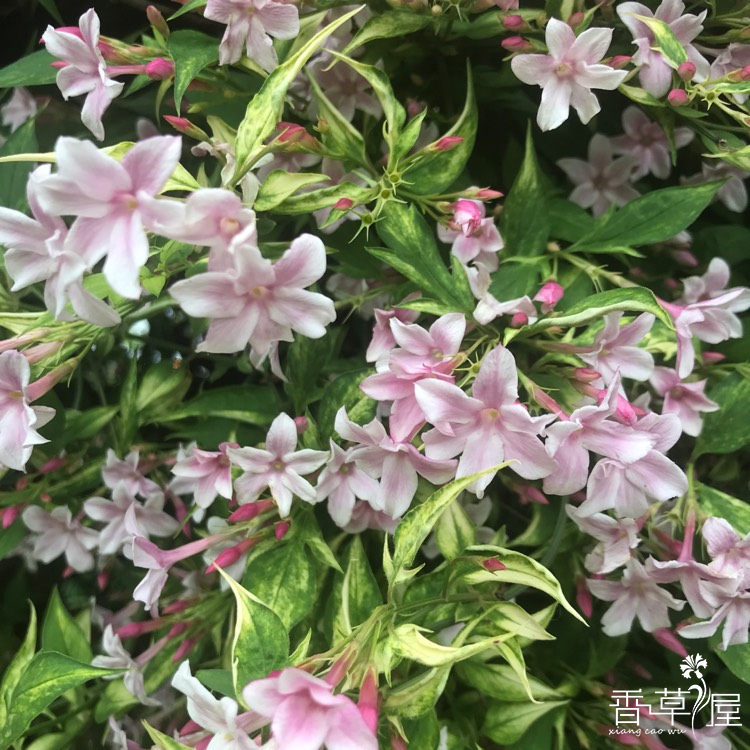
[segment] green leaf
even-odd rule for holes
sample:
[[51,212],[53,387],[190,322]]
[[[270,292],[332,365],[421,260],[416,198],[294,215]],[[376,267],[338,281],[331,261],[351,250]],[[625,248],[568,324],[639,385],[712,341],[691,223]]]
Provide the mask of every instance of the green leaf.
[[585,620],[570,604],[565,597],[559,583],[549,570],[532,558],[515,551],[491,545],[479,545],[469,548],[468,552],[479,554],[488,554],[497,558],[506,568],[492,571],[483,569],[468,573],[463,577],[467,584],[477,584],[490,582],[501,583],[510,583],[531,587],[544,592],[551,597],[578,620],[586,624]]
[[386,122],[386,139],[391,149],[397,140],[406,117],[406,113],[402,105],[397,101],[388,76],[380,69],[355,60],[333,50],[328,51],[340,61],[350,66],[370,84],[383,109]]
[[[484,695],[504,702],[521,703],[529,702],[526,688],[516,672],[509,665],[494,663],[466,661],[456,666],[458,677],[468,685],[478,690]],[[533,676],[526,676],[534,699],[538,702],[559,700],[565,697]]]
[[0,529],[0,560],[4,559],[28,536],[28,530],[19,516],[7,529]]
[[439,151],[426,147],[413,156],[414,161],[409,160],[410,165],[405,175],[405,182],[409,183],[409,191],[417,195],[425,195],[438,194],[445,190],[461,175],[473,150],[478,125],[478,112],[471,69],[467,60],[467,93],[463,111],[454,125],[442,137],[460,137],[465,140],[452,149],[446,152]]
[[642,287],[609,290],[592,295],[572,306],[562,314],[548,316],[529,326],[519,329],[518,334],[531,335],[551,327],[576,327],[585,325],[613,311],[644,312],[651,313],[671,330],[675,328],[668,313],[661,307],[652,291]]
[[281,118],[287,90],[309,59],[334,31],[359,12],[360,7],[340,17],[316,34],[295,54],[279,66],[267,77],[260,90],[249,102],[245,115],[238,129],[235,146],[237,162],[237,168],[232,181],[237,183],[250,168],[262,149],[265,139],[274,129],[277,123]]
[[750,442],[750,380],[743,377],[738,373],[733,373],[712,388],[706,395],[712,400],[719,404],[719,410],[705,414],[701,433],[698,437],[695,449],[695,456],[711,453],[725,454],[734,452]]
[[491,703],[481,732],[495,742],[504,745],[512,743],[521,738],[527,730],[543,716],[556,708],[566,705],[568,701],[552,701],[543,703]]
[[436,491],[420,504],[411,508],[397,527],[394,537],[394,550],[393,559],[394,577],[388,582],[392,585],[404,579],[404,571],[414,560],[419,550],[434,526],[449,505],[471,484],[477,479],[490,473],[496,472],[508,465],[507,462],[481,472],[455,480]]
[[64,25],[64,21],[56,5],[55,0],[39,0],[39,4],[51,15],[56,22],[62,26]]
[[54,588],[51,595],[42,628],[42,650],[47,651],[55,651],[71,657],[83,663],[90,663],[93,657],[92,651],[88,639],[80,626],[65,608],[60,597],[58,590]]
[[534,148],[530,125],[527,130],[524,161],[505,202],[501,220],[501,231],[507,252],[515,256],[531,257],[545,253],[549,230],[549,220],[547,210],[547,198],[542,185],[541,176]]
[[348,198],[356,204],[366,204],[375,198],[376,188],[364,187],[346,181],[339,184],[300,194],[292,195],[281,203],[274,207],[274,212],[282,214],[307,214],[320,209],[331,207],[342,198]]
[[327,175],[314,173],[289,173],[282,170],[274,170],[267,175],[260,188],[253,206],[256,211],[268,211],[273,209],[306,186],[331,180]]
[[501,268],[492,274],[489,291],[498,301],[503,302],[531,294],[539,285],[539,266],[531,263],[507,263],[501,263]]
[[189,747],[163,733],[151,726],[148,722],[144,720],[143,725],[152,740],[160,750],[190,750]]
[[676,36],[668,24],[661,20],[652,16],[646,16],[635,14],[631,14],[636,18],[647,26],[654,34],[656,45],[664,57],[675,70],[682,63],[688,61],[688,57],[685,49]]
[[160,413],[174,409],[181,401],[190,386],[191,378],[189,368],[186,363],[179,360],[174,361],[166,359],[151,366],[144,374],[139,385],[135,398],[135,408],[138,413],[148,412],[151,418],[156,418]]
[[365,394],[359,386],[364,379],[373,374],[373,369],[367,368],[341,374],[327,385],[323,393],[318,410],[318,426],[321,437],[325,442],[333,435],[336,414],[342,406],[346,408],[349,419],[359,424],[365,424],[375,418],[376,402]]
[[592,231],[596,221],[589,212],[569,200],[557,198],[553,198],[548,203],[548,210],[550,222],[550,237],[571,242],[576,242]]
[[270,608],[219,568],[219,571],[229,585],[235,597],[237,613],[231,655],[233,680],[236,694],[239,698],[244,687],[251,681],[265,677],[271,672],[287,665],[289,653],[289,639],[288,632],[279,616]]
[[[725,651],[720,648],[714,647],[714,652],[733,674],[748,685],[750,685],[750,643],[744,643],[731,646]],[[717,636],[715,636],[717,643],[721,641]]]
[[696,489],[700,508],[706,516],[710,516],[724,518],[742,537],[750,532],[750,504],[725,493],[703,484],[698,484]]
[[33,657],[24,670],[13,692],[8,720],[0,731],[0,750],[5,750],[22,735],[32,720],[43,712],[56,699],[68,691],[92,679],[117,674],[118,670],[103,669],[91,666],[59,653],[42,651]]
[[364,139],[357,129],[348,121],[328,98],[320,87],[315,77],[308,72],[308,76],[318,107],[318,117],[327,123],[326,129],[321,129],[321,137],[326,147],[334,155],[349,159],[361,166],[366,166],[368,162]]
[[414,719],[422,716],[433,708],[442,694],[450,674],[451,665],[430,669],[413,678],[403,681],[396,687],[386,692],[383,703],[383,708],[387,714],[409,719]]
[[201,8],[207,4],[208,0],[189,0],[182,7],[170,16],[167,20],[170,21],[176,18],[193,10]]
[[286,629],[290,630],[309,613],[315,603],[316,587],[316,573],[302,543],[296,541],[276,546],[252,558],[242,580],[242,584],[276,613]]
[[12,707],[12,697],[16,687],[26,667],[33,657],[36,648],[37,632],[37,623],[36,612],[33,605],[29,601],[30,615],[30,620],[24,640],[5,671],[0,687],[0,726],[2,726]]
[[195,676],[201,683],[209,689],[236,700],[236,696],[232,676],[231,670],[225,669],[203,669],[197,671]]
[[456,310],[471,312],[476,304],[473,296],[459,292],[449,271],[442,259],[434,235],[427,223],[414,206],[395,202],[388,202],[383,211],[383,217],[376,225],[379,236],[388,246],[389,250],[378,248],[367,248],[369,252],[390,265],[416,284],[430,297],[445,302]]
[[7,88],[21,86],[45,85],[55,82],[58,70],[50,65],[57,59],[45,50],[39,50],[24,57],[0,70],[0,88]]
[[387,10],[383,13],[375,14],[367,21],[342,51],[346,56],[359,47],[375,39],[399,38],[427,27],[432,23],[431,16],[424,14],[419,14],[403,10]]
[[388,163],[394,167],[399,162],[404,159],[414,146],[418,139],[422,129],[422,125],[427,113],[426,107],[420,112],[409,120],[403,129],[395,143],[388,157]]
[[[27,204],[26,197],[26,187],[29,174],[36,165],[28,162],[12,162],[7,164],[0,164],[0,205],[11,209],[24,210]],[[0,156],[8,156],[36,151],[38,147],[35,131],[36,124],[34,118],[26,122],[8,137],[7,141],[0,147]]]
[[366,555],[359,535],[353,537],[342,561],[345,567],[345,575],[335,577],[328,608],[332,625],[332,641],[336,643],[349,636],[354,628],[366,620],[383,601],[379,587]]
[[71,442],[75,440],[88,440],[97,435],[110,423],[119,410],[119,406],[103,406],[92,408],[82,412],[71,409],[65,411],[65,428],[66,434],[70,435]]
[[453,559],[461,555],[466,548],[476,543],[476,528],[464,509],[458,502],[453,502],[445,510],[437,522],[435,530],[435,539],[442,555],[447,559]]
[[666,102],[658,99],[640,87],[636,87],[624,84],[622,84],[618,87],[618,91],[633,101],[644,106],[662,108],[669,106]]
[[618,210],[606,215],[599,220],[596,227],[573,247],[584,251],[603,246],[625,246],[634,247],[667,241],[679,232],[689,227],[710,203],[724,182],[717,181],[698,185],[672,187],[652,191],[626,204]]
[[218,60],[219,54],[219,45],[216,38],[196,31],[187,29],[172,32],[167,39],[167,48],[174,63],[174,94],[176,109],[179,114],[183,96],[188,86],[205,67]]
[[249,385],[242,385],[211,389],[197,396],[176,409],[159,417],[159,422],[169,422],[194,417],[221,417],[255,425],[264,426],[270,424],[280,411],[280,404],[275,391],[266,387]]

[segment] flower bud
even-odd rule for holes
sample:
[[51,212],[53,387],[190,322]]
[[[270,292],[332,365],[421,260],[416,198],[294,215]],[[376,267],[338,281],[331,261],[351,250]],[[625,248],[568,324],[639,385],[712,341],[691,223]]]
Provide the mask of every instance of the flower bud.
[[264,512],[274,507],[275,503],[271,500],[260,500],[241,506],[228,517],[228,522],[231,523],[245,522],[253,519]]
[[109,579],[109,571],[102,571],[97,574],[96,578],[98,587],[100,591],[104,591],[106,589]]
[[172,639],[177,637],[186,631],[188,627],[188,623],[184,622],[179,622],[174,625],[169,631],[166,638]]
[[573,373],[573,377],[580,382],[585,383],[590,383],[601,379],[601,374],[597,371],[590,368],[576,368]]
[[701,353],[701,357],[705,365],[706,364],[711,364],[720,362],[724,360],[726,355],[716,352],[706,351]]
[[21,506],[20,505],[16,505],[5,508],[0,514],[2,517],[2,529],[5,530],[9,528],[16,520],[19,514]]
[[183,117],[164,115],[163,118],[174,128],[179,132],[201,141],[209,141],[210,138],[206,132]]
[[414,117],[421,113],[426,107],[426,105],[424,102],[414,99],[408,99],[406,109],[407,113],[410,118]]
[[689,96],[685,90],[681,89],[673,89],[668,93],[667,99],[670,105],[677,107],[686,105],[689,101]]
[[203,727],[191,719],[182,727],[179,732],[179,736],[182,737],[199,732],[203,732]]
[[148,5],[146,9],[147,18],[154,31],[161,35],[166,40],[169,36],[170,32],[167,23],[159,9],[152,5]]
[[495,557],[491,557],[482,561],[482,567],[486,570],[491,572],[505,570],[508,568],[501,561]]
[[452,222],[454,228],[461,232],[466,237],[473,236],[481,227],[481,223],[483,216],[483,210],[480,204],[474,201],[463,199],[456,202],[454,206],[454,214]]
[[365,723],[373,734],[377,734],[379,709],[379,697],[377,675],[374,669],[371,667],[367,671],[360,687],[359,697],[357,706],[362,717]]
[[520,328],[528,324],[528,317],[525,313],[519,312],[514,314],[511,318],[510,323],[510,327],[515,329]]
[[282,121],[277,123],[277,128],[280,132],[276,139],[277,143],[282,145],[284,151],[306,151],[319,152],[322,150],[322,146],[318,140],[313,136],[301,125],[294,123]]
[[137,637],[144,634],[152,632],[162,626],[163,622],[159,617],[155,619],[128,623],[117,629],[114,633],[121,638],[126,638]]
[[584,22],[585,18],[585,14],[580,11],[576,11],[567,19],[567,24],[571,29],[575,30]]
[[340,210],[349,210],[355,205],[353,200],[346,198],[341,198],[334,204],[333,209]]
[[661,645],[683,658],[687,657],[688,653],[684,645],[680,642],[675,634],[667,628],[660,628],[653,631],[652,634],[655,640]]
[[277,541],[281,541],[289,530],[291,523],[284,521],[276,524],[274,528],[274,533]]
[[527,52],[533,49],[532,44],[520,36],[512,36],[502,40],[501,45],[503,48],[510,52]]
[[503,20],[503,26],[507,29],[513,31],[518,31],[522,29],[527,26],[525,21],[522,16],[518,15],[507,15]]
[[444,152],[451,151],[464,141],[464,138],[456,136],[444,136],[429,146],[428,150],[435,152]]
[[579,608],[586,618],[591,618],[593,611],[593,604],[592,597],[586,582],[585,578],[579,578],[576,583],[576,602]]
[[174,63],[170,60],[161,57],[151,60],[145,67],[145,72],[148,77],[154,80],[165,80],[171,78],[174,74]]
[[695,77],[697,70],[696,65],[689,61],[685,61],[678,66],[677,71],[678,76],[685,82],[691,81]]
[[48,461],[40,468],[38,473],[42,475],[48,474],[57,471],[62,468],[67,464],[67,459],[60,457],[54,457]]
[[694,254],[688,250],[674,250],[670,252],[672,258],[682,265],[691,268],[697,267],[699,263],[698,260]]
[[544,284],[533,299],[542,303],[541,308],[542,312],[546,314],[554,309],[555,305],[560,301],[564,295],[564,289],[560,284],[551,280]]
[[624,55],[617,55],[609,59],[605,64],[615,69],[619,70],[624,68],[631,63],[633,57]]
[[172,662],[176,663],[182,660],[194,647],[198,640],[198,637],[191,637],[184,640],[177,649],[172,658]]
[[297,434],[298,435],[302,435],[309,427],[309,420],[303,416],[299,416],[294,418],[294,422]]

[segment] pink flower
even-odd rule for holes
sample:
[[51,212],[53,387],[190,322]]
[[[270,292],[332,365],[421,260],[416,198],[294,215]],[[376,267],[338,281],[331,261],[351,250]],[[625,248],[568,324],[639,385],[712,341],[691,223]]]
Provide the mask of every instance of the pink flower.
[[681,628],[679,632],[683,638],[708,638],[715,633],[723,622],[721,650],[726,650],[729,646],[748,643],[750,635],[750,589],[747,581],[735,578],[730,579],[721,579],[715,582],[705,581],[700,582],[703,595],[714,610],[713,616],[707,621],[694,623]]
[[590,140],[588,150],[589,162],[574,158],[559,159],[556,163],[576,186],[568,199],[586,209],[590,208],[595,217],[599,217],[613,204],[619,207],[640,195],[630,184],[631,174],[636,161],[633,157],[627,156],[612,160],[612,143],[604,135],[597,133]]
[[[223,251],[227,250],[233,237],[250,226],[255,227],[255,211],[245,207],[236,192],[220,188],[203,188],[190,194],[184,202],[172,200],[159,200],[152,205],[150,227],[154,232],[171,239]],[[249,243],[257,244],[257,235],[251,231],[244,235]]]
[[414,390],[416,383],[427,378],[436,378],[452,382],[453,378],[449,374],[455,366],[455,356],[459,351],[465,330],[466,322],[463,313],[451,313],[442,316],[431,325],[429,331],[416,324],[404,324],[395,317],[390,320],[391,331],[399,347],[392,350],[387,360],[381,359],[377,365],[378,372],[362,381],[360,387],[367,395],[376,400],[393,402],[390,412],[389,429],[391,436],[398,442],[410,440],[425,422],[425,417],[416,399]]
[[107,449],[105,465],[102,469],[102,477],[106,486],[113,490],[122,482],[129,494],[145,497],[160,491],[159,485],[144,476],[139,469],[139,451],[132,451],[123,459],[119,459],[112,449]]
[[104,112],[114,98],[120,94],[124,84],[110,79],[101,52],[98,47],[100,28],[100,20],[92,7],[79,18],[80,36],[67,31],[55,30],[49,25],[42,38],[51,54],[65,61],[66,65],[57,73],[57,84],[64,98],[87,94],[81,114],[82,123],[101,141],[104,137],[104,129],[101,119]]
[[83,285],[83,276],[89,266],[67,239],[68,229],[61,217],[48,214],[39,202],[39,191],[50,173],[50,165],[42,165],[32,172],[27,183],[27,197],[34,219],[14,210],[0,207],[0,241],[8,248],[5,254],[6,269],[15,282],[11,291],[17,291],[37,282],[45,281],[44,296],[46,307],[59,320],[69,320],[71,315],[65,310],[68,300],[80,318],[99,326],[111,326],[120,322],[120,317],[113,309],[85,289]]
[[371,89],[369,82],[364,78],[352,67],[342,61],[336,62],[331,60],[329,55],[322,55],[317,57],[308,65],[308,69],[320,86],[326,96],[345,118],[351,122],[357,109],[378,118],[382,115],[382,109],[378,100],[368,93]]
[[541,309],[542,313],[546,314],[553,310],[556,304],[561,300],[564,295],[564,289],[560,284],[554,281],[548,281],[542,286],[533,299],[535,301],[541,302]]
[[265,449],[247,447],[227,449],[227,455],[233,464],[246,471],[235,483],[239,503],[245,504],[256,500],[264,488],[268,487],[279,509],[279,514],[283,519],[290,513],[293,496],[312,503],[316,502],[316,494],[312,485],[302,476],[311,473],[324,464],[328,456],[326,452],[306,449],[295,452],[298,438],[294,420],[284,412],[274,419],[266,438]]
[[708,567],[716,575],[739,578],[750,587],[750,534],[746,534],[743,539],[724,518],[709,517],[705,522],[701,532],[712,560]]
[[667,414],[661,416],[651,413],[637,422],[637,428],[649,434],[655,441],[654,446],[643,457],[631,462],[608,458],[600,460],[591,471],[587,487],[587,498],[578,509],[579,514],[587,516],[613,507],[618,517],[637,518],[647,512],[650,500],[663,501],[683,495],[688,489],[687,478],[681,469],[663,454],[677,441],[681,433],[681,427],[675,415]]
[[397,307],[385,310],[378,308],[374,310],[375,323],[371,341],[366,352],[366,361],[374,363],[396,346],[396,341],[391,330],[390,321],[394,318],[405,324],[415,322],[419,315],[417,311]]
[[439,223],[437,230],[440,240],[446,243],[451,243],[451,252],[462,264],[467,265],[472,262],[482,263],[490,272],[498,268],[498,252],[504,247],[504,243],[492,217],[485,218],[486,207],[483,202],[463,199],[456,202],[453,220],[448,229]]
[[[505,461],[511,461],[510,468],[525,479],[537,479],[548,475],[557,465],[549,455],[537,435],[553,417],[549,415],[531,417],[528,412],[518,401],[517,383],[518,379],[514,358],[507,349],[499,345],[485,357],[472,387],[472,397],[467,395],[455,385],[436,380],[423,380],[415,386],[416,397],[427,419],[435,427],[423,435],[428,458],[445,459],[461,454],[456,475],[458,479],[497,465]],[[473,482],[467,489],[481,498],[495,474],[489,474]]]
[[41,182],[38,189],[40,205],[52,215],[74,215],[78,217],[70,229],[68,241],[90,268],[106,255],[103,271],[111,287],[120,295],[134,299],[140,296],[139,270],[148,261],[149,245],[143,226],[154,197],[161,191],[178,164],[181,147],[180,137],[162,136],[139,142],[128,151],[120,162],[98,150],[92,143],[65,137],[58,138],[55,150],[57,158],[58,172]]
[[[668,137],[660,124],[649,119],[641,109],[631,105],[623,112],[622,121],[625,134],[611,139],[611,143],[614,153],[627,155],[635,159],[634,167],[629,179],[634,181],[650,173],[661,179],[666,179],[672,171]],[[694,133],[689,127],[676,127],[674,131],[675,148],[681,148],[692,141]]]
[[702,81],[707,78],[709,71],[709,63],[690,42],[703,30],[702,23],[706,16],[707,10],[697,16],[689,14],[682,15],[686,7],[681,0],[663,0],[655,13],[639,2],[625,2],[616,6],[617,14],[633,35],[634,43],[638,49],[633,58],[633,63],[639,67],[639,80],[644,89],[656,97],[663,97],[672,86],[672,67],[657,47],[653,33],[646,24],[638,19],[637,15],[658,19],[668,25],[684,48],[690,61],[697,67],[696,80]]
[[467,267],[468,280],[473,294],[479,301],[473,313],[473,318],[484,326],[501,316],[521,314],[525,317],[528,323],[533,323],[537,317],[537,310],[530,298],[526,295],[515,299],[500,301],[491,294],[490,289],[492,280],[488,268],[480,262],[474,267]]
[[750,290],[744,287],[724,288],[729,280],[729,267],[723,259],[713,258],[705,275],[685,278],[683,297],[674,303],[660,302],[674,320],[678,344],[676,369],[679,377],[684,379],[692,372],[695,359],[692,337],[713,344],[732,338],[742,337],[742,323],[736,314],[750,308]]
[[238,715],[238,705],[236,701],[228,697],[217,699],[191,674],[189,662],[184,660],[173,677],[171,683],[174,688],[187,696],[187,708],[190,719],[214,736],[206,745],[200,744],[207,750],[257,750],[258,746],[247,734],[262,727],[268,723],[263,717],[252,711]]
[[636,346],[649,332],[655,320],[654,314],[646,313],[641,314],[632,322],[621,327],[620,322],[624,313],[618,311],[604,316],[604,326],[596,335],[592,346],[586,351],[577,350],[578,356],[592,368],[601,374],[605,384],[611,384],[618,370],[623,377],[645,382],[650,376],[654,368],[654,361],[650,352]]
[[[709,78],[713,80],[723,77],[732,72],[750,65],[750,45],[741,43],[730,43],[725,49],[721,50],[715,59],[711,64]],[[741,104],[747,101],[748,97],[748,93],[735,93],[733,95],[736,101]]]
[[96,531],[82,526],[78,520],[73,519],[70,509],[66,507],[56,507],[49,514],[37,506],[29,506],[22,513],[23,522],[32,531],[39,535],[35,538],[33,556],[42,563],[49,563],[64,553],[68,565],[78,572],[85,572],[94,569],[94,559],[90,550],[97,546],[99,535]]
[[514,57],[511,61],[512,70],[521,81],[530,85],[538,85],[544,89],[537,117],[538,126],[544,131],[556,128],[568,118],[570,105],[575,109],[582,123],[586,123],[601,110],[596,95],[591,93],[591,88],[615,90],[627,75],[627,71],[617,71],[608,66],[598,64],[606,53],[612,38],[612,29],[595,28],[586,30],[578,38],[568,24],[553,18],[548,21],[545,33],[545,39],[550,55],[524,54]]
[[295,5],[271,0],[208,0],[204,13],[205,18],[228,25],[219,48],[219,61],[221,65],[233,64],[241,59],[243,48],[247,48],[247,55],[266,71],[273,70],[278,64],[278,59],[270,37],[282,40],[294,39],[299,33],[299,11]]
[[325,336],[325,326],[335,320],[335,310],[332,301],[323,295],[304,290],[322,276],[326,267],[325,249],[321,239],[305,233],[295,240],[281,258],[274,263],[264,258],[254,244],[255,228],[249,225],[230,242],[226,268],[192,276],[173,285],[169,292],[190,316],[212,318],[205,341],[198,345],[197,350],[218,353],[240,352],[249,342],[251,349],[251,360],[256,367],[275,352],[278,341],[293,341],[293,330],[312,339]]
[[38,109],[36,100],[27,88],[19,87],[14,88],[11,96],[0,108],[0,113],[2,120],[2,124],[8,126],[11,132],[15,131],[25,122],[35,115]]
[[36,430],[51,420],[55,413],[54,408],[39,406],[33,407],[28,403],[33,400],[34,393],[29,393],[30,367],[26,358],[18,351],[11,350],[0,353],[0,465],[23,472],[26,463],[30,458],[33,446],[47,442]]
[[666,367],[655,367],[651,376],[650,381],[657,393],[664,397],[663,412],[676,414],[680,420],[683,432],[688,435],[696,437],[700,434],[702,427],[701,413],[717,411],[720,406],[705,396],[704,392],[707,380],[688,383],[682,381],[676,371]]
[[593,595],[602,600],[615,602],[602,617],[603,632],[612,637],[623,635],[629,632],[636,616],[645,631],[649,632],[670,626],[668,609],[681,610],[686,602],[675,598],[656,584],[641,563],[631,558],[620,581],[590,580],[587,583]]
[[626,564],[631,558],[631,550],[637,547],[640,543],[638,535],[638,523],[632,519],[614,519],[607,515],[598,513],[588,517],[578,515],[576,509],[567,504],[566,509],[569,516],[583,532],[591,536],[599,542],[596,546],[586,557],[584,562],[586,569],[595,574],[607,574]]
[[744,182],[750,176],[746,170],[718,160],[703,160],[701,173],[681,181],[685,184],[702,184],[713,181],[724,180],[724,184],[717,191],[715,199],[721,202],[731,211],[741,213],[745,211],[748,203],[748,193]]
[[335,523],[344,529],[350,522],[357,498],[366,501],[372,505],[376,500],[379,487],[378,481],[362,470],[358,465],[354,453],[355,449],[351,448],[345,451],[331,440],[330,445],[332,456],[321,473],[316,488],[316,503],[328,498],[328,511]]
[[133,507],[137,522],[144,536],[170,536],[179,529],[179,523],[173,518],[163,511],[164,503],[164,495],[159,491],[152,493],[143,505],[129,492],[125,483],[119,483],[114,489],[111,501],[101,497],[92,497],[85,501],[83,506],[85,514],[91,519],[107,524],[99,533],[98,545],[101,554],[116,554],[132,538],[125,526],[125,516],[128,510]]
[[378,750],[377,735],[371,731],[354,702],[342,694],[334,695],[332,685],[297,668],[287,667],[274,676],[252,682],[243,689],[243,699],[252,710],[271,720],[271,737],[279,748],[293,748],[297,750],[319,750],[324,746],[332,750]]
[[397,442],[388,435],[382,423],[375,419],[363,427],[349,420],[344,406],[336,414],[335,430],[343,438],[357,444],[350,455],[366,473],[376,479],[380,479],[377,496],[369,502],[373,510],[382,512],[393,519],[401,517],[409,507],[417,489],[418,474],[437,486],[454,479],[456,462],[448,460],[435,460],[424,456],[409,442]]
[[232,482],[231,461],[227,453],[227,449],[239,447],[236,443],[223,442],[219,446],[218,452],[200,450],[193,444],[187,453],[182,454],[172,469],[174,475],[184,480],[180,485],[182,495],[190,490],[194,495],[195,504],[199,507],[193,515],[199,522],[203,517],[204,512],[214,501],[218,495],[230,500],[232,496]]

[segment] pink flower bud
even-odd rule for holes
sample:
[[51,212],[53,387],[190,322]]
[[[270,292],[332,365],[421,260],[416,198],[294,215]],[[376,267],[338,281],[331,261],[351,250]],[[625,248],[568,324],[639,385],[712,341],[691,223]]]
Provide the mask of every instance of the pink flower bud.
[[430,146],[430,150],[435,151],[444,152],[451,151],[464,141],[464,138],[456,136],[444,136]]
[[346,198],[341,198],[334,204],[333,208],[339,210],[349,210],[355,205],[353,200]]
[[512,31],[516,31],[520,30],[526,26],[525,21],[522,16],[518,15],[507,15],[503,20],[503,26],[507,29]]
[[392,750],[408,750],[407,744],[405,742],[399,735],[392,735],[391,740],[391,746]]
[[13,524],[17,518],[20,512],[21,505],[16,505],[5,508],[2,512],[2,529],[5,530]]
[[574,378],[580,382],[585,383],[591,383],[600,380],[602,376],[599,372],[590,368],[577,368],[573,374]]
[[262,500],[244,505],[240,507],[230,515],[227,519],[229,523],[235,523],[252,520],[259,515],[275,506],[274,500]]
[[618,70],[624,68],[631,63],[633,57],[624,55],[618,55],[614,56],[605,63],[610,67]]
[[146,10],[147,19],[156,32],[158,32],[163,38],[167,39],[170,33],[167,23],[162,14],[155,6],[149,5]]
[[185,724],[179,732],[179,736],[183,737],[187,735],[203,731],[203,727],[191,719]]
[[486,570],[491,572],[505,570],[508,568],[501,561],[495,557],[491,557],[482,561],[482,567]]
[[51,495],[45,492],[40,494],[39,498],[42,502],[47,503],[51,503],[52,499]]
[[576,602],[579,608],[586,618],[591,618],[593,611],[593,603],[591,595],[585,579],[581,577],[576,582]]
[[667,278],[664,282],[667,287],[671,290],[677,290],[680,285],[678,281],[673,278]]
[[21,490],[25,489],[28,485],[28,480],[26,477],[23,477],[19,478],[15,485],[15,489],[17,490]]
[[162,611],[164,615],[171,614],[181,612],[187,609],[191,605],[191,601],[183,599],[181,600],[177,600],[164,607]]
[[726,355],[718,352],[704,351],[706,352],[702,352],[701,357],[705,365],[706,364],[712,364],[720,362],[725,359]]
[[684,81],[687,82],[692,80],[696,74],[697,70],[696,65],[689,61],[685,61],[678,66],[677,71],[678,76]]
[[670,105],[677,107],[684,106],[689,103],[689,97],[686,91],[682,89],[672,89],[668,94],[667,99]]
[[503,197],[503,193],[487,188],[483,188],[476,190],[467,192],[468,197],[484,201],[495,200]]
[[160,618],[154,618],[156,619],[129,623],[115,630],[115,634],[121,638],[126,638],[137,637],[144,634],[152,632],[162,626],[163,622]]
[[631,662],[630,667],[633,672],[644,680],[651,681],[653,677],[652,673],[641,664],[638,662]]
[[426,108],[426,104],[424,102],[414,99],[408,99],[406,108],[408,116],[411,118],[416,116],[422,112]]
[[302,416],[294,417],[294,421],[297,434],[300,435],[304,433],[309,427],[309,421],[306,417]]
[[147,76],[154,80],[165,80],[171,78],[174,74],[174,63],[170,60],[161,57],[151,60],[145,67],[145,72]]
[[217,556],[213,562],[209,564],[205,570],[206,574],[213,572],[218,568],[224,569],[238,561],[251,547],[258,543],[258,538],[250,538],[244,540],[233,546],[224,550]]
[[675,250],[670,253],[673,259],[682,265],[689,268],[697,267],[699,263],[698,260],[694,254],[688,250]]
[[528,324],[528,316],[524,313],[518,312],[512,316],[509,324],[511,328],[520,328]]
[[276,523],[274,529],[274,533],[277,541],[281,541],[289,530],[291,523],[287,521]]
[[67,459],[62,457],[54,457],[45,463],[39,470],[39,474],[43,475],[55,472],[64,467],[67,463]]
[[575,30],[585,20],[585,14],[580,11],[575,12],[568,18],[567,23],[569,27]]
[[687,650],[674,633],[666,628],[661,628],[653,631],[652,634],[654,638],[658,643],[676,654],[682,658],[685,658],[688,654]]
[[188,623],[184,622],[178,622],[168,631],[167,638],[171,639],[175,638],[179,636],[186,631],[188,627]]
[[501,45],[503,48],[511,52],[527,52],[533,49],[533,47],[530,42],[519,36],[512,36],[502,40]]
[[638,266],[634,266],[629,270],[629,274],[634,278],[639,279],[644,279],[645,275],[644,271]]
[[100,591],[104,591],[106,589],[109,579],[109,571],[102,571],[97,574],[96,581],[97,579],[97,585]]
[[63,347],[63,341],[54,341],[33,346],[22,351],[23,355],[31,365],[42,361],[55,354]]
[[531,485],[518,485],[513,488],[519,496],[520,501],[522,505],[531,504],[549,505],[549,502],[544,494],[537,488]]
[[63,580],[69,578],[75,574],[75,570],[70,566],[67,566],[63,571],[62,576]]
[[560,284],[554,281],[547,281],[541,288],[533,299],[542,303],[541,308],[542,312],[546,313],[550,312],[564,295],[564,289]]
[[164,115],[163,118],[174,128],[179,132],[201,141],[209,141],[210,139],[208,135],[200,128],[185,118],[183,117]]
[[29,401],[34,401],[46,394],[60,381],[68,378],[75,370],[79,362],[77,359],[72,359],[65,362],[31,384],[27,388],[27,396]]
[[280,132],[276,139],[277,143],[282,144],[285,151],[301,151],[299,150],[319,152],[321,149],[321,143],[313,136],[301,125],[294,123],[281,121],[277,124],[277,128]]
[[377,676],[373,668],[369,668],[366,673],[361,685],[358,702],[358,709],[365,723],[373,734],[377,734],[379,710],[379,697]]
[[185,639],[175,652],[172,658],[172,662],[176,663],[182,660],[194,647],[198,640],[198,637],[191,637]]
[[750,81],[750,65],[745,65],[741,70],[740,76],[742,81]]

